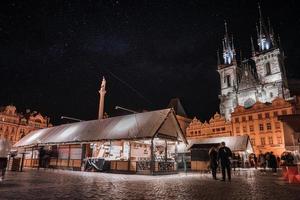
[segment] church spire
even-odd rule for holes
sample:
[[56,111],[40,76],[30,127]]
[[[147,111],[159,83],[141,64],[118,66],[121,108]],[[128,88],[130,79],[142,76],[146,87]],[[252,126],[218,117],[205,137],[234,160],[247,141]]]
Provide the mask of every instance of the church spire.
[[252,36],[250,37],[251,43],[251,48],[252,56],[255,56],[255,49]]
[[260,4],[258,4],[259,16],[259,26],[255,29],[257,29],[257,40],[259,48],[259,51],[264,51],[269,49],[274,46],[275,46],[275,43],[273,39],[273,30],[271,27],[270,21],[268,19],[268,29],[266,26],[264,22],[264,21],[261,9]]
[[223,54],[224,64],[232,64],[235,60],[235,53],[233,41],[233,38],[230,40],[228,32],[227,23],[228,22],[224,21],[225,32],[223,42],[222,40],[223,48]]
[[219,48],[216,53],[217,53],[217,65],[220,66],[221,65],[219,53]]

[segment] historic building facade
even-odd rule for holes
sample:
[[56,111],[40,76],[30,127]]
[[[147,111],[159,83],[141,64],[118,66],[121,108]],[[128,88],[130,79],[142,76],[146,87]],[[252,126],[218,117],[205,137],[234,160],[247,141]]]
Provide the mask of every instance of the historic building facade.
[[284,62],[284,53],[280,46],[280,40],[275,38],[275,35],[269,21],[267,27],[264,21],[259,6],[259,25],[257,28],[257,41],[255,45],[251,37],[251,45],[252,55],[251,59],[239,61],[236,59],[236,55],[233,38],[230,38],[227,29],[227,25],[225,21],[225,35],[222,43],[223,47],[223,58],[222,63],[219,57],[219,52],[217,52],[218,60],[218,71],[220,75],[221,86],[220,103],[220,113],[229,121],[231,117],[231,114],[238,105],[246,107],[252,106],[257,101],[264,102],[270,102],[277,97],[288,99],[290,98],[290,93],[288,88]]
[[45,128],[51,126],[52,126],[49,122],[49,118],[43,116],[39,113],[35,111],[31,113],[28,109],[25,114],[19,113],[17,113],[16,107],[11,105],[8,106],[0,107],[0,137],[4,137],[9,140],[10,140],[13,145],[15,143],[30,132],[37,129]]
[[203,123],[195,117],[189,125],[186,130],[186,135],[188,139],[195,139],[204,138],[217,137],[232,136],[232,132],[231,123],[230,121],[226,121],[226,119],[219,114],[217,112],[209,121],[209,123],[205,121],[204,123]]
[[286,150],[285,143],[285,135],[282,122],[278,120],[278,116],[283,115],[290,115],[296,113],[296,99],[288,101],[278,97],[270,103],[257,102],[249,108],[242,106],[237,106],[232,114],[232,129],[233,135],[237,136],[246,134],[250,136],[250,139],[253,147],[256,154],[260,154],[260,151],[264,153],[273,151],[275,155],[280,155]]

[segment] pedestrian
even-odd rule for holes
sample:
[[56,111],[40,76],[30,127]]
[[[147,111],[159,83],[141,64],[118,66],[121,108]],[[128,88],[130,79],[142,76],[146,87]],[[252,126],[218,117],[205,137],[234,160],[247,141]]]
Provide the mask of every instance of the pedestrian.
[[46,153],[46,151],[45,151],[43,146],[42,145],[39,149],[39,158],[38,169],[38,171],[40,167],[45,168],[44,163],[44,157]]
[[7,162],[8,153],[10,152],[10,148],[11,146],[8,140],[6,139],[2,136],[1,135],[0,142],[0,172],[1,170],[0,178],[0,182],[4,180],[5,172],[6,172]]
[[266,173],[266,161],[265,156],[260,150],[259,158],[258,156],[260,166],[261,168],[261,172]]
[[254,162],[254,166],[256,170],[257,169],[258,161],[256,156],[255,153],[253,157]]
[[274,152],[270,152],[269,157],[270,166],[272,169],[272,171],[275,175],[277,172],[277,161],[276,156],[272,153]]
[[232,157],[232,153],[230,149],[231,148],[229,148],[225,146],[225,142],[221,142],[221,144],[218,153],[218,161],[219,159],[221,163],[222,175],[222,181],[225,181],[226,177],[225,169],[227,172],[228,180],[231,181],[231,167],[230,158]]
[[218,162],[217,158],[218,160],[218,152],[216,146],[212,146],[209,151],[210,165],[212,175],[214,180],[217,180],[216,174],[217,172]]

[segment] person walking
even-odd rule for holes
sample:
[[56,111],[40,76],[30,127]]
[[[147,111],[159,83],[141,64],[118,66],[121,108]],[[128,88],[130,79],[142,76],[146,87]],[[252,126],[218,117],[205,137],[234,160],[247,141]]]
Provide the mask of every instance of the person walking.
[[261,168],[261,172],[266,173],[266,161],[265,156],[261,151],[258,158],[259,159],[259,163]]
[[4,180],[5,172],[6,172],[7,162],[7,158],[9,151],[10,153],[10,148],[11,146],[8,140],[6,139],[2,136],[1,135],[0,142],[0,172],[1,170],[0,178],[0,182]]
[[229,148],[225,146],[225,142],[221,142],[221,145],[218,152],[218,161],[219,159],[221,163],[222,175],[222,181],[225,181],[226,177],[225,170],[226,168],[228,179],[230,182],[231,180],[231,169],[230,158],[232,157],[232,153],[230,149],[231,148]]
[[271,169],[272,167],[272,171],[275,175],[277,172],[277,161],[276,156],[272,153],[274,152],[270,152],[269,159]]
[[212,175],[214,180],[217,180],[216,174],[217,172],[218,162],[217,158],[218,160],[218,152],[216,147],[214,146],[213,145],[209,151],[210,165]]

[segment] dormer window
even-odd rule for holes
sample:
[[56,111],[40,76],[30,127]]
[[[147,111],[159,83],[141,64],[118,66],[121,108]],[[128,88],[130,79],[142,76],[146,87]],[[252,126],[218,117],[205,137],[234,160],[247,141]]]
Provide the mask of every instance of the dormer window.
[[270,75],[271,73],[270,63],[269,62],[265,64],[266,75]]

